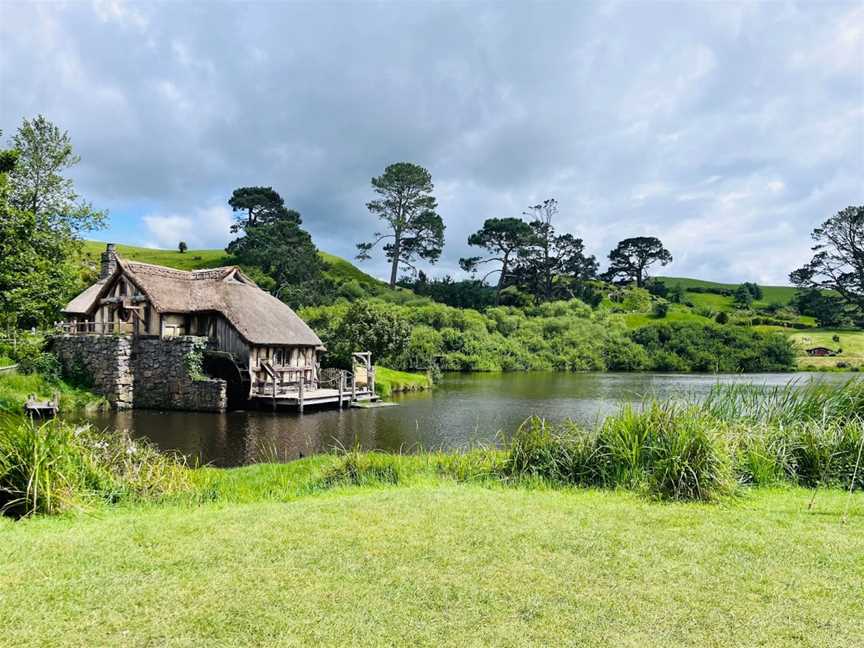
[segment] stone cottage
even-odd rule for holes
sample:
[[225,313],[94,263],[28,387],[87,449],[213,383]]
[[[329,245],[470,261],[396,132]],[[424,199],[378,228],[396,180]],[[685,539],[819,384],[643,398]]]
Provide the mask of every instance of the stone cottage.
[[[109,244],[102,255],[100,279],[65,306],[62,334],[56,337],[53,345],[65,368],[77,363],[90,373],[97,387],[119,406],[224,410],[227,402],[225,381],[207,380],[202,369],[225,380],[240,397],[282,399],[310,398],[322,396],[319,355],[325,349],[317,335],[291,308],[259,287],[236,266],[185,271],[119,258],[113,245]],[[341,376],[334,390],[339,392],[339,404],[348,385]],[[352,392],[372,386],[368,384],[351,386]],[[365,369],[372,370],[368,357]]]

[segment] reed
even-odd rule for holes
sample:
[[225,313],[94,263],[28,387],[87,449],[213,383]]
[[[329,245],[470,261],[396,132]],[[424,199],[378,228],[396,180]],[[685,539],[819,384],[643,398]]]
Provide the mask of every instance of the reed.
[[98,501],[115,502],[126,499],[150,500],[188,488],[188,480],[182,460],[159,452],[150,445],[131,439],[127,434],[119,432],[99,432],[88,426],[77,426],[58,420],[51,420],[40,424],[24,417],[0,414],[0,512],[16,517],[45,513],[50,514],[83,507]]

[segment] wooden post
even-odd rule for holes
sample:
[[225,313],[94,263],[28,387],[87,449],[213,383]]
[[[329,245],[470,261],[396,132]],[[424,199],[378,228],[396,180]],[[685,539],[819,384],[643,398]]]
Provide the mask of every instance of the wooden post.
[[344,377],[345,379],[344,372],[340,369],[339,376],[338,386],[339,408],[342,409],[343,407],[343,391]]
[[375,369],[372,365],[369,373],[369,377],[368,381],[369,383],[368,387],[370,392],[370,397],[374,397],[375,393]]
[[276,378],[275,373],[272,373],[272,408],[274,412],[276,409]]
[[304,406],[304,392],[305,372],[302,372],[301,375],[299,387],[299,412],[303,414]]
[[356,399],[356,374],[352,373],[351,382],[351,401],[352,403],[357,400]]

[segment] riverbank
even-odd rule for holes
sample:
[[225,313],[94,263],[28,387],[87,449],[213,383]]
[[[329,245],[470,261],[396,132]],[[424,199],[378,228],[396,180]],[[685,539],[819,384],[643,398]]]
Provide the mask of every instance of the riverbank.
[[[692,503],[662,504],[623,492],[468,485],[440,482],[398,487],[375,485],[343,487],[290,501],[130,508],[110,514],[0,522],[0,635],[11,645],[165,645],[537,645],[656,646],[693,645],[854,646],[864,632],[864,602],[855,595],[864,580],[864,495],[854,496],[847,525],[840,522],[847,500],[841,491],[822,491],[809,511],[809,490],[754,490],[721,506]],[[224,471],[238,480],[277,468],[261,467]]]
[[384,367],[375,366],[375,383],[376,391],[381,397],[386,398],[395,393],[401,393],[427,390],[432,388],[432,380],[428,374],[415,373],[395,370]]
[[35,394],[39,399],[50,400],[55,393],[59,394],[61,411],[73,410],[87,412],[108,409],[109,405],[106,399],[86,389],[74,386],[63,380],[53,380],[37,373],[0,372],[0,411],[19,412],[30,394]]

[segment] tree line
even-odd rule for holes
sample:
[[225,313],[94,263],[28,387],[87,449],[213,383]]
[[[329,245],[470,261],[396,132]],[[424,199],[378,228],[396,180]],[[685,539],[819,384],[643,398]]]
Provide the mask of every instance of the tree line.
[[[554,220],[558,212],[558,200],[549,199],[528,208],[523,214],[527,219],[510,217],[486,219],[482,228],[468,237],[468,244],[483,250],[484,254],[460,259],[462,269],[474,275],[482,271],[481,284],[496,274],[496,302],[507,287],[515,287],[542,301],[574,296],[574,284],[600,278],[610,281],[634,282],[639,287],[644,286],[649,266],[659,263],[664,266],[673,260],[671,254],[656,237],[636,237],[623,240],[609,254],[609,269],[602,275],[598,274],[598,262],[593,255],[586,255],[583,240],[569,233],[558,233]],[[372,179],[372,187],[379,197],[366,205],[387,226],[383,231],[375,233],[372,240],[358,244],[358,259],[368,259],[372,249],[383,243],[383,251],[391,266],[389,285],[395,288],[400,267],[416,271],[415,262],[421,259],[435,264],[443,251],[445,226],[437,208],[431,175],[427,169],[413,163],[402,162],[389,165],[381,176]]]
[[[455,294],[460,306],[524,305],[575,298],[596,306],[600,281],[651,287],[649,272],[652,266],[669,264],[673,256],[655,236],[622,239],[608,255],[608,268],[600,273],[597,258],[586,253],[583,240],[572,233],[558,231],[558,202],[552,198],[527,208],[519,217],[488,218],[466,241],[478,254],[460,259],[460,266],[473,277],[466,282],[428,278],[418,267],[419,260],[434,264],[443,252],[445,225],[439,211],[430,172],[417,164],[401,162],[387,166],[382,174],[370,180],[374,197],[365,207],[382,222],[382,230],[357,245],[359,258],[368,258],[379,248],[390,264],[389,286],[409,285],[421,294]],[[68,173],[78,162],[69,134],[40,115],[23,123],[0,152],[0,326],[46,326],[56,319],[68,298],[93,278],[81,270],[83,234],[104,227],[107,215],[78,194]],[[339,297],[356,298],[354,287],[335,284],[299,214],[271,187],[240,187],[227,200],[236,217],[231,229],[235,237],[225,249],[261,286],[295,307],[328,303]],[[803,314],[820,313],[820,322],[859,320],[864,309],[864,206],[843,209],[813,230],[813,258],[790,275],[791,282],[800,289],[796,302]],[[756,297],[746,283],[733,295],[737,305],[746,305]],[[177,248],[183,253],[188,246],[182,241]]]

